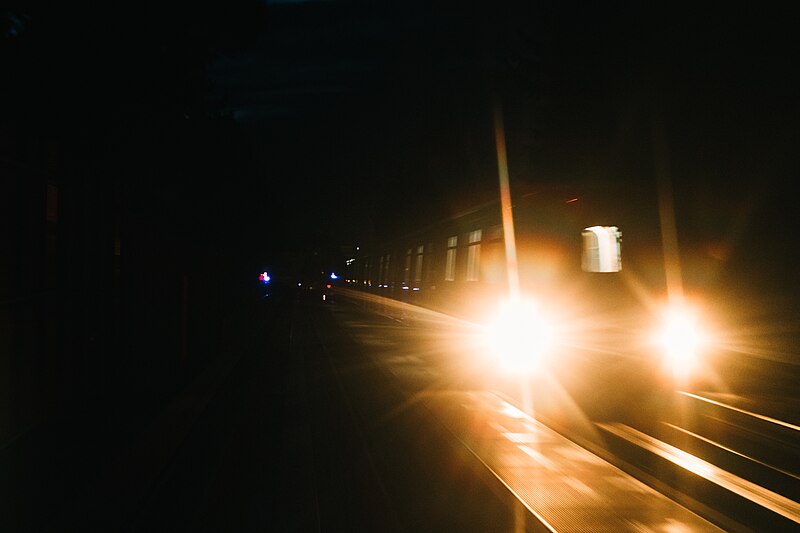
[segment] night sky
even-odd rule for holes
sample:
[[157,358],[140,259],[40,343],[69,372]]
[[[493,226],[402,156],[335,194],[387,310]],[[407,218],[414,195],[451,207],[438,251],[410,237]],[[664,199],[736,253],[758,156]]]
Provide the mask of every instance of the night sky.
[[714,183],[753,179],[754,172],[780,183],[796,178],[796,106],[790,8],[765,5],[650,6],[635,2],[504,2],[475,5],[440,2],[264,2],[239,0],[224,2],[137,3],[120,6],[63,5],[53,9],[32,1],[3,12],[3,46],[5,106],[16,128],[43,130],[71,144],[76,157],[92,160],[94,171],[120,184],[129,219],[193,245],[264,257],[282,250],[356,244],[401,227],[411,213],[420,220],[446,215],[496,194],[496,169],[491,113],[496,95],[504,106],[512,181],[519,185],[592,179],[635,179],[652,173],[651,120],[656,115],[666,119],[677,173]]

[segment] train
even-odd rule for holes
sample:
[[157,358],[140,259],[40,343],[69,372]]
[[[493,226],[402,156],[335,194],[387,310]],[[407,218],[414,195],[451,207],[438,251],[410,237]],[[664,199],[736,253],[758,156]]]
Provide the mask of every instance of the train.
[[[635,404],[654,390],[697,389],[750,393],[755,392],[778,394],[795,388],[798,367],[795,352],[798,331],[796,287],[784,282],[786,264],[775,253],[796,254],[790,240],[769,239],[789,235],[780,231],[788,212],[765,204],[762,210],[752,209],[755,199],[733,185],[664,183],[656,180],[535,184],[516,190],[506,210],[499,197],[422,224],[407,223],[404,231],[361,248],[346,260],[344,280],[354,290],[445,313],[487,328],[501,326],[499,337],[521,336],[523,359],[537,358],[535,347],[547,338],[549,367],[562,381],[581,381],[584,395],[602,396],[615,404]],[[524,302],[521,320],[505,312],[511,302]],[[513,215],[504,221],[504,209]],[[766,221],[768,213],[779,215]]]

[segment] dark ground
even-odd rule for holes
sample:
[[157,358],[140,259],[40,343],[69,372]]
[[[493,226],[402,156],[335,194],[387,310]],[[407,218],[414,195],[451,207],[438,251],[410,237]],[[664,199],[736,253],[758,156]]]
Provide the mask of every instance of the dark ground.
[[401,392],[376,371],[360,362],[358,348],[338,331],[316,294],[287,289],[243,304],[237,328],[232,328],[229,351],[163,409],[150,416],[97,405],[80,419],[65,420],[59,425],[35,430],[2,451],[2,472],[10,472],[3,499],[10,505],[2,518],[2,531],[243,531],[506,531],[511,527],[509,511],[489,489],[473,475],[434,426],[423,414],[412,409],[377,431],[371,420],[402,402]]

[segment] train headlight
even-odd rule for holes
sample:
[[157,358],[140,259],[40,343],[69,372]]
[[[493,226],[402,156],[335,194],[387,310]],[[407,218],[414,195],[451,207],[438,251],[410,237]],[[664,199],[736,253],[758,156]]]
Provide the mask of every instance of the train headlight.
[[706,341],[704,332],[695,310],[686,306],[671,306],[664,311],[660,330],[656,333],[656,341],[662,351],[665,369],[676,378],[686,378],[692,375],[699,365],[699,358]]
[[532,302],[523,300],[505,302],[485,328],[485,341],[487,349],[492,354],[502,370],[513,373],[530,373],[539,370],[552,349],[554,341],[553,328],[545,316],[541,308]]

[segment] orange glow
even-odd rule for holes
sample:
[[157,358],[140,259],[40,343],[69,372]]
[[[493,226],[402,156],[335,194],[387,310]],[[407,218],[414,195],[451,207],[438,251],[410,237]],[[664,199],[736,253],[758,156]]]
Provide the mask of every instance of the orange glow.
[[502,217],[507,267],[507,276],[510,298],[518,298],[520,290],[520,286],[513,218],[508,169],[505,138],[502,112],[499,102],[495,102],[494,109],[495,142],[496,146],[498,163],[498,171]]

